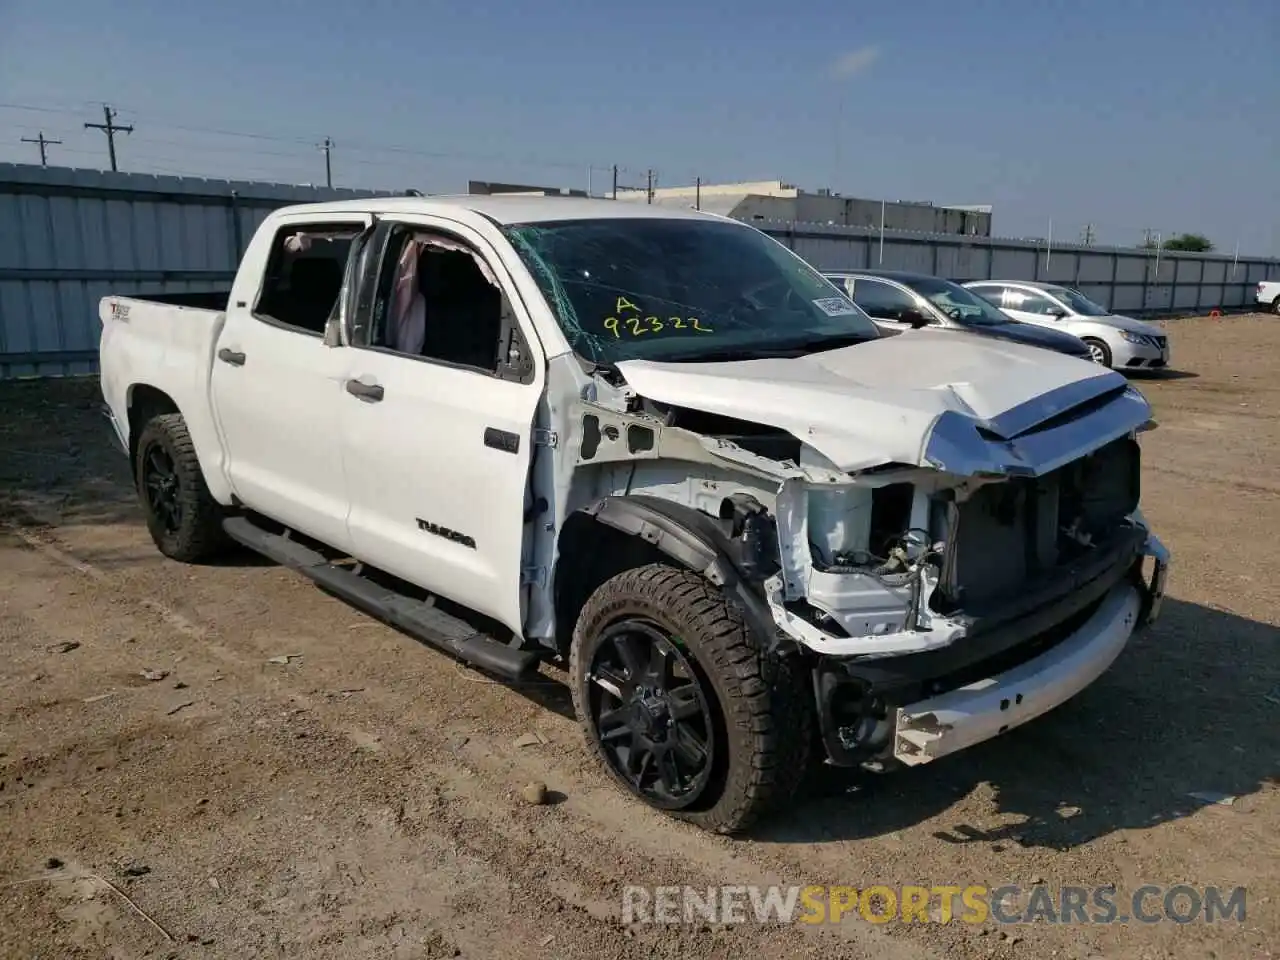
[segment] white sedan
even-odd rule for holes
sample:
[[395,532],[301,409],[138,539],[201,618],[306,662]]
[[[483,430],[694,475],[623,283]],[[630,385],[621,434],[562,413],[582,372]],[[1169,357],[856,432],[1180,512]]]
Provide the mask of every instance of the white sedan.
[[963,284],[1016,320],[1064,331],[1085,341],[1095,362],[1119,370],[1161,369],[1168,366],[1170,358],[1168,340],[1162,329],[1152,324],[1112,313],[1073,288],[1046,282],[982,280]]

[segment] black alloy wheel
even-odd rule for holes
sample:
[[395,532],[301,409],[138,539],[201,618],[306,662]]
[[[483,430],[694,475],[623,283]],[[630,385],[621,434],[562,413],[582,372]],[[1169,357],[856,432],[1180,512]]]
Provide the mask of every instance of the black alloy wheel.
[[142,471],[143,489],[148,509],[160,524],[165,534],[176,534],[182,527],[182,504],[180,494],[180,482],[173,459],[160,443],[152,443],[144,454]]
[[590,665],[589,720],[609,765],[649,803],[664,810],[680,810],[697,802],[708,784],[714,763],[715,737],[711,708],[711,694],[678,641],[648,619],[634,617],[618,621],[606,628]]

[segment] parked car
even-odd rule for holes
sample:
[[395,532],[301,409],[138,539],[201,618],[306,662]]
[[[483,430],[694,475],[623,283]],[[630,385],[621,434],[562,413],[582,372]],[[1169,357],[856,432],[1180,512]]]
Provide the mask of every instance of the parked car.
[[898,271],[864,270],[823,274],[852,298],[876,323],[890,332],[931,326],[941,330],[960,331],[1045,348],[1081,358],[1090,357],[1088,346],[1070,334],[1016,322],[959,284],[932,275]]
[[1170,355],[1167,337],[1159,327],[1133,318],[1114,314],[1073,288],[1045,282],[1012,282],[988,280],[968,282],[966,286],[1016,320],[1070,333],[1082,339],[1088,346],[1093,360],[1105,366],[1118,369],[1157,369],[1168,366]]
[[[252,236],[229,292],[103,298],[100,379],[111,428],[130,459],[149,533],[164,556],[197,563],[234,540],[308,576],[325,589],[497,677],[524,678],[546,661],[563,666],[588,748],[609,777],[648,804],[713,831],[732,832],[788,802],[817,742],[834,764],[920,764],[989,739],[1050,710],[1092,683],[1161,607],[1168,555],[1139,510],[1140,433],[1150,425],[1150,405],[1117,373],[1018,343],[930,330],[889,338],[792,251],[751,226],[711,214],[586,199],[473,196],[353,200],[272,211]],[[360,656],[351,633],[333,640]]]
[[1256,302],[1266,307],[1280,316],[1280,281],[1262,281],[1257,284],[1255,297]]

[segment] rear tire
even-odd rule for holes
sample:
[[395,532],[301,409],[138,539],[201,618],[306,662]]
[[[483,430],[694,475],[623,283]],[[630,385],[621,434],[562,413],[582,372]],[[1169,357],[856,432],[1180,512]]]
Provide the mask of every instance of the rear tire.
[[1280,296],[1277,296],[1272,304],[1272,312],[1276,314],[1276,315],[1280,315]]
[[625,571],[605,582],[590,596],[577,621],[570,650],[570,675],[575,711],[594,756],[616,784],[651,806],[712,832],[735,833],[791,800],[807,769],[813,730],[812,693],[798,662],[768,655],[721,592],[699,574],[657,562]]
[[143,428],[137,441],[134,466],[135,480],[151,537],[162,554],[178,561],[192,563],[212,557],[227,543],[221,526],[222,510],[210,494],[183,417],[178,412],[155,416]]
[[1109,368],[1112,367],[1113,360],[1111,352],[1107,344],[1098,338],[1087,337],[1082,339],[1090,350],[1091,358],[1094,362]]

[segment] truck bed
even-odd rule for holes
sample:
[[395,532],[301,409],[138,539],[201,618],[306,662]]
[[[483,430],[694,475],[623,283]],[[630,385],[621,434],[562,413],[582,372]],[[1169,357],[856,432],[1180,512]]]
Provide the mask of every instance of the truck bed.
[[151,294],[117,298],[167,305],[189,307],[218,311],[225,311],[230,298],[230,288],[223,290],[200,291],[190,292]]

